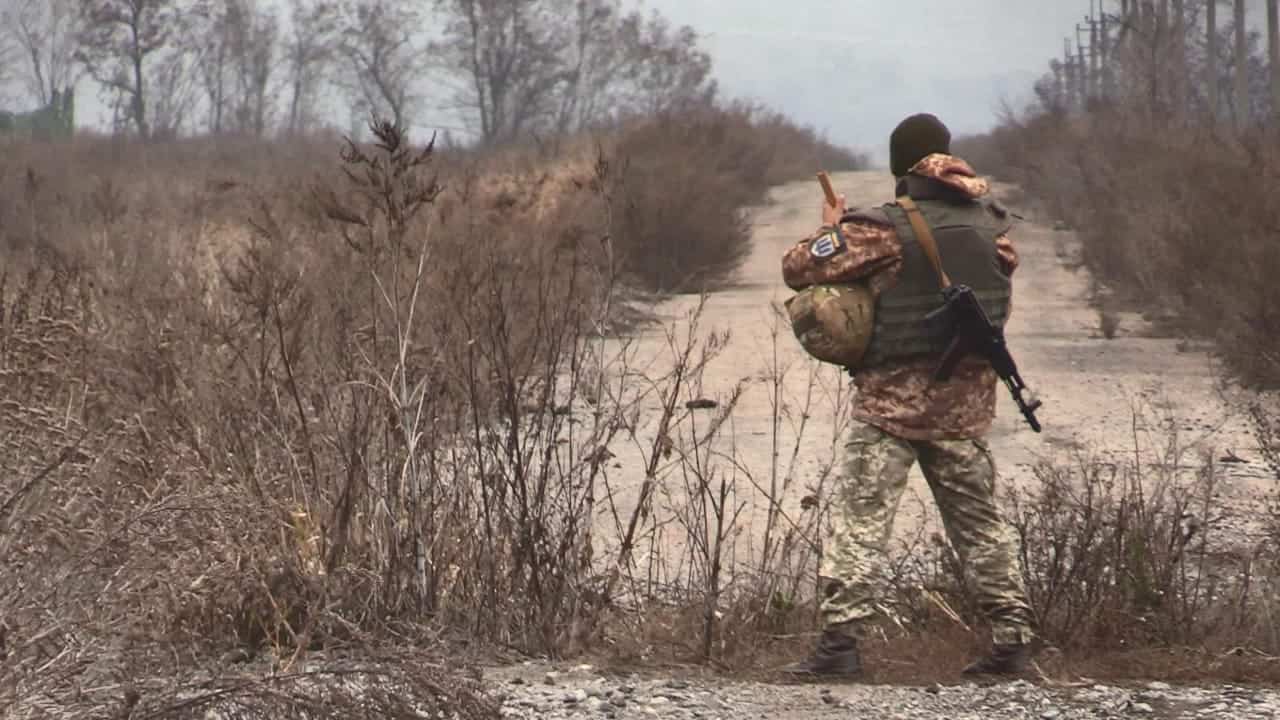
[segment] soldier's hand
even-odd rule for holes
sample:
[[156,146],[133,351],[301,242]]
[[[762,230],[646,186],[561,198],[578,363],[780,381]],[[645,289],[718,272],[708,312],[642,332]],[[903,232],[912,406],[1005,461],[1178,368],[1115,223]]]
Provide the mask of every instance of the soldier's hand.
[[824,198],[822,212],[822,222],[824,226],[832,226],[837,225],[845,213],[847,208],[845,195],[841,194],[838,197],[838,204],[835,206],[829,205]]

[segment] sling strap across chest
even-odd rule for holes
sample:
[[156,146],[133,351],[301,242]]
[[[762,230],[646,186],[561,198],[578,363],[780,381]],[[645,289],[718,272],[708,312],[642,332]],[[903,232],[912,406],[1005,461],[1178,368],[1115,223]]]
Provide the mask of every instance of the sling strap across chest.
[[898,204],[903,208],[915,234],[918,242],[938,277],[940,289],[945,290],[951,286],[951,282],[943,267],[938,246],[931,229],[913,199],[908,195],[903,195],[897,199]]

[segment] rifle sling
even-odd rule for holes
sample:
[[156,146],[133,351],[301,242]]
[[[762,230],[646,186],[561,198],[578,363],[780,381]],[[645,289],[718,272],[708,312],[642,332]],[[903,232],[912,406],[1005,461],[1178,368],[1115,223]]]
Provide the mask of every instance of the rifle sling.
[[912,198],[905,194],[897,199],[899,206],[903,208],[921,247],[932,266],[938,278],[941,290],[945,290],[951,287],[951,282],[943,267],[937,243],[926,221]]

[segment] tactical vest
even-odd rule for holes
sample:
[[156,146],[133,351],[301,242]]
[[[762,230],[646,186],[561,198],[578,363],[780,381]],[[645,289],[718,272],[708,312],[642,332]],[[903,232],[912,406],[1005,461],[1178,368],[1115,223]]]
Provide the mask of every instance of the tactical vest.
[[[916,203],[935,238],[944,267],[953,284],[966,285],[973,289],[993,325],[1003,327],[1008,317],[1012,283],[1002,271],[995,240],[1009,229],[1006,212],[997,205],[961,196],[933,181],[912,177],[905,189]],[[895,201],[879,208],[893,225],[902,246],[902,266],[895,284],[881,293],[877,300],[872,338],[861,367],[943,353],[949,338],[926,325],[925,316],[942,305],[938,278],[923,251],[904,210]]]

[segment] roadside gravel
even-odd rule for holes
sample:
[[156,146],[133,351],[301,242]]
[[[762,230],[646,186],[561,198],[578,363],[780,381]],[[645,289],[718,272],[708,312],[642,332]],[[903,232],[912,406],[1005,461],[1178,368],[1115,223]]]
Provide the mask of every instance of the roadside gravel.
[[1051,688],[1021,680],[997,683],[971,683],[917,687],[850,684],[772,684],[711,679],[606,674],[590,666],[556,667],[538,662],[489,670],[484,676],[491,696],[501,704],[503,718],[553,720],[576,718],[645,719],[658,717],[682,720],[739,720],[747,718],[843,718],[847,720],[1089,720],[1131,718],[1161,720],[1223,718],[1247,720],[1280,718],[1280,691],[1224,685],[1216,687],[1181,687],[1158,682],[1122,687],[1098,684],[1068,688]]

